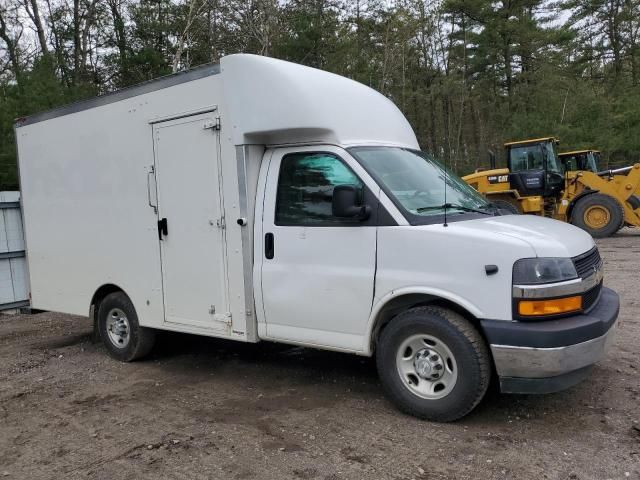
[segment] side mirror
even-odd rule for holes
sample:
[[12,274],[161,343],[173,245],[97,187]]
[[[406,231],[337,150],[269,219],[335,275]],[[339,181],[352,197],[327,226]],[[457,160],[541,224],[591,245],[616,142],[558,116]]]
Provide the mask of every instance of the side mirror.
[[353,185],[339,185],[334,188],[332,202],[332,214],[337,217],[357,219],[361,221],[365,220],[370,216],[371,208],[367,205],[358,205],[358,189]]

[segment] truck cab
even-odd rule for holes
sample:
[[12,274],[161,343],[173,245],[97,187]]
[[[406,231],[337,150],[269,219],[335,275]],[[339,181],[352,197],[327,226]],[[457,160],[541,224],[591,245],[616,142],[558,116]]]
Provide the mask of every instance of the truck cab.
[[[585,378],[609,345],[620,305],[616,294],[603,285],[603,265],[592,237],[573,226],[542,217],[505,215],[420,147],[409,123],[391,100],[361,84],[339,76],[282,61],[250,55],[230,55],[217,66],[208,66],[21,120],[16,128],[33,308],[91,316],[110,356],[122,361],[141,359],[152,349],[156,330],[169,330],[249,342],[272,341],[374,357],[384,390],[393,404],[405,412],[423,419],[451,421],[465,416],[483,399],[493,375],[504,393],[544,393],[564,389]],[[550,169],[552,157],[541,152],[542,168]]]
[[559,154],[559,158],[564,172],[581,171],[588,171],[594,173],[598,173],[601,160],[601,152],[597,150],[579,150],[575,151],[565,152]]
[[542,138],[504,143],[509,171],[509,179],[513,187],[523,196],[539,195],[545,197],[554,196],[564,188],[563,170],[557,154],[556,147],[559,142],[555,137]]

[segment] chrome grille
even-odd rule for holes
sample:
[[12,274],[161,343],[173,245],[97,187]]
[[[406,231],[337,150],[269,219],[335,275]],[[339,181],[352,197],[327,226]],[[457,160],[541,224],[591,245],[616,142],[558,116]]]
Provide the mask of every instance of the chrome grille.
[[582,307],[583,311],[587,311],[592,308],[599,298],[602,287],[602,281],[594,287],[584,293],[582,299]]
[[598,251],[597,247],[594,247],[593,249],[585,253],[578,256],[572,258],[576,270],[579,277],[584,278],[588,277],[594,273],[595,269],[600,266],[601,262],[601,258]]

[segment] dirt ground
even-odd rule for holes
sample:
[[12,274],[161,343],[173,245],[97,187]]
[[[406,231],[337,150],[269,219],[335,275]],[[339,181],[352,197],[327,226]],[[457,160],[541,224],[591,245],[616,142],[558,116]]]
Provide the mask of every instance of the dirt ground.
[[101,344],[92,344],[89,319],[49,313],[0,317],[0,478],[17,479],[72,478],[109,479],[406,479],[640,479],[640,232],[626,231],[598,243],[606,263],[606,283],[621,294],[622,307],[615,345],[587,381],[563,393],[541,396],[513,396],[491,393],[471,415],[453,425],[424,422],[399,413],[382,397],[373,361],[355,356],[268,344],[250,345],[178,334],[162,334],[152,356],[146,361],[124,365],[108,358]]

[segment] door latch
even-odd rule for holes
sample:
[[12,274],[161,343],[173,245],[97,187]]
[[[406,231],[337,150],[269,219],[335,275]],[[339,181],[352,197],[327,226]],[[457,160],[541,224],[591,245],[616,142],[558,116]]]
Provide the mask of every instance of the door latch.
[[162,240],[163,236],[167,236],[168,234],[168,227],[167,218],[163,218],[157,222],[158,226],[158,231],[159,239]]
[[216,220],[216,226],[221,229],[225,229],[226,227],[225,217],[223,216]]
[[214,321],[225,323],[225,324],[230,325],[232,324],[232,315],[230,312],[226,312],[221,314],[216,314],[216,309],[215,305],[211,305],[209,309],[209,314],[213,316]]

